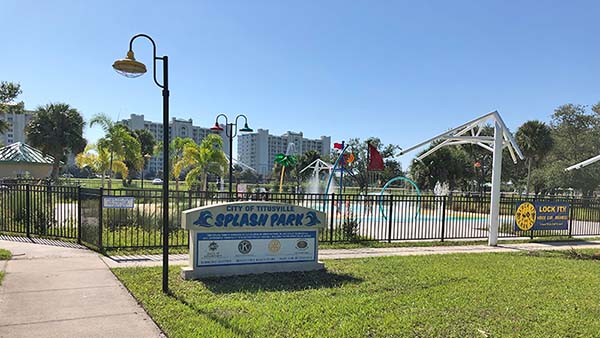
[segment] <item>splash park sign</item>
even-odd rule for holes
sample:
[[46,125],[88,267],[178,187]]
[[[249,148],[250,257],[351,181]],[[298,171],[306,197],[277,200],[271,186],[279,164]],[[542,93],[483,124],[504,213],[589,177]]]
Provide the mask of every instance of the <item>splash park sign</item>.
[[555,202],[518,202],[515,217],[515,231],[541,230],[568,230],[568,226],[570,207],[569,203]]
[[272,202],[234,202],[197,208],[184,211],[182,218],[182,227],[189,230],[190,256],[190,266],[182,270],[182,274],[185,279],[269,272],[303,271],[324,269],[323,264],[318,261],[318,231],[325,226],[326,216],[323,212],[299,206]]

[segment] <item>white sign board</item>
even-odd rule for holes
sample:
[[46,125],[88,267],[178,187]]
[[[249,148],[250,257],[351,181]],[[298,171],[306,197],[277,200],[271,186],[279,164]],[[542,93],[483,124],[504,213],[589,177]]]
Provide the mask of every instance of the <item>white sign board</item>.
[[121,196],[103,196],[103,205],[102,203],[103,208],[124,209],[130,208],[134,208],[134,202],[135,198],[133,197]]
[[323,269],[323,265],[318,262],[318,230],[325,226],[326,218],[324,213],[316,210],[298,206],[278,203],[256,201],[258,202],[239,202],[222,204],[188,210],[183,212],[182,226],[190,231],[190,266],[182,271],[185,279],[253,273],[290,271],[301,271]]
[[208,266],[239,265],[263,263],[268,264],[273,264],[293,262],[307,262],[314,261],[316,257],[317,244],[316,231],[286,231],[274,232],[269,231],[265,232],[231,232],[197,233],[197,267]]

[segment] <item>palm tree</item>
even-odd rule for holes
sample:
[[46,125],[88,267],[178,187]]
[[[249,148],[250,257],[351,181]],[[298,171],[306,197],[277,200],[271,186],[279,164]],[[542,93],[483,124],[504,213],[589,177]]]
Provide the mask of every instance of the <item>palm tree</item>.
[[99,149],[105,149],[109,154],[109,177],[108,188],[111,189],[111,182],[113,171],[113,161],[117,158],[133,164],[134,169],[139,170],[143,165],[143,157],[141,153],[141,146],[139,141],[130,134],[127,127],[120,124],[116,124],[105,114],[96,114],[90,121],[91,127],[97,124],[101,126],[105,132],[105,136],[98,141],[97,145]]
[[94,172],[101,174],[101,187],[104,188],[104,179],[109,166],[113,172],[119,173],[125,178],[128,174],[128,169],[124,162],[118,159],[113,159],[112,164],[111,164],[109,152],[104,148],[100,148],[94,144],[89,144],[82,153],[79,153],[75,158],[76,165],[81,168],[88,167]]
[[185,161],[183,160],[184,156],[184,148],[189,145],[197,145],[191,138],[187,138],[175,137],[171,142],[170,146],[170,150],[172,174],[175,180],[176,184],[176,191],[180,190],[179,189],[179,179],[182,171],[185,169],[186,165]]
[[186,174],[186,182],[190,188],[200,177],[200,182],[201,190],[206,191],[207,187],[207,179],[208,173],[222,175],[227,164],[227,160],[222,149],[223,145],[221,137],[215,134],[208,134],[202,141],[200,145],[192,142],[185,145],[183,153],[182,165],[186,168],[193,168]]
[[81,115],[77,110],[64,103],[56,103],[38,107],[32,119],[26,128],[26,135],[29,143],[43,152],[54,157],[53,169],[51,175],[54,179],[58,177],[60,161],[70,152],[79,154],[85,147],[87,142],[83,137],[83,128],[85,123]]
[[[142,161],[141,170],[143,171],[146,166],[149,159],[153,154],[153,151],[156,144],[153,134],[149,130],[145,129],[131,130],[125,126],[129,134],[140,142],[140,156],[142,157]],[[127,176],[123,176],[123,180],[124,184],[130,185],[133,179],[133,176],[140,173],[140,168],[139,163],[133,163],[128,160],[123,161],[129,169],[136,169],[129,171]]]
[[553,141],[550,128],[544,123],[537,120],[532,120],[524,123],[516,132],[516,140],[523,153],[527,160],[527,179],[526,190],[528,194],[530,191],[530,179],[532,164],[536,167],[548,153],[553,145]]

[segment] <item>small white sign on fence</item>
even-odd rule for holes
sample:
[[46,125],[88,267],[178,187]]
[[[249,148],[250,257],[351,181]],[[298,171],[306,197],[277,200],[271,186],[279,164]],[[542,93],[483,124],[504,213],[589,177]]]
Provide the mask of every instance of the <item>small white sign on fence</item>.
[[103,208],[122,209],[134,208],[134,203],[135,199],[134,197],[124,196],[103,196]]

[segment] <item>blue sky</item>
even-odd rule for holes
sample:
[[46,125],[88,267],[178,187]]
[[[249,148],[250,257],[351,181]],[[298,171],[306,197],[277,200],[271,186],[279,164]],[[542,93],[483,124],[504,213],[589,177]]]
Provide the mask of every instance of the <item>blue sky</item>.
[[[512,130],[531,118],[548,121],[553,109],[564,103],[594,104],[600,100],[600,27],[597,23],[600,1],[172,1],[153,4],[147,1],[53,1],[3,0],[0,20],[3,24],[2,52],[0,56],[0,80],[20,82],[23,90],[21,98],[29,109],[51,102],[66,102],[80,110],[86,119],[101,111],[119,120],[134,112],[144,114],[150,120],[161,121],[161,93],[149,75],[136,79],[122,78],[110,68],[114,60],[125,56],[131,36],[142,31],[154,37],[160,53],[170,57],[171,116],[193,119],[195,124],[211,126],[217,113],[247,114],[251,128],[269,128],[272,133],[280,134],[288,130],[301,131],[310,139],[331,134],[333,142],[354,137],[379,136],[384,142],[406,147],[492,110],[498,110]],[[140,40],[133,46],[138,59],[149,64],[151,53],[150,43]],[[101,136],[101,130],[95,128],[86,130],[86,136],[93,141]],[[410,154],[401,158],[406,168]]]

